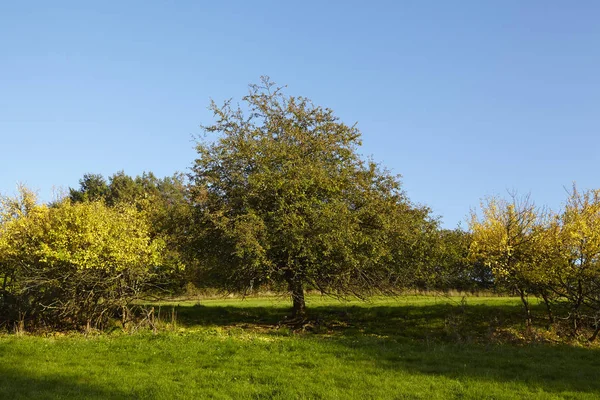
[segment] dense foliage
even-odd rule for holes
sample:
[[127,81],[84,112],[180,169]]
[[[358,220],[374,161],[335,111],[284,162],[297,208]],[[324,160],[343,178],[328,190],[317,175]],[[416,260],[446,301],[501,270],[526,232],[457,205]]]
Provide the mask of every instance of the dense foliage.
[[555,213],[537,208],[527,199],[519,199],[515,196],[509,201],[492,198],[482,205],[482,217],[473,216],[471,223],[473,238],[470,256],[487,264],[493,271],[497,285],[505,285],[519,294],[524,306],[527,323],[531,323],[532,317],[529,304],[529,295],[541,298],[546,305],[548,321],[553,324],[557,319],[569,321],[573,333],[577,334],[583,326],[595,329],[591,339],[595,339],[600,329],[600,190],[593,190],[581,192],[574,187],[562,211]]
[[231,107],[228,101],[222,108],[213,103],[211,108],[216,119],[215,124],[205,127],[207,132],[219,134],[215,141],[200,141],[197,146],[198,156],[191,173],[198,256],[201,260],[200,279],[240,292],[264,287],[290,292],[296,316],[304,313],[304,289],[311,288],[326,294],[339,295],[350,293],[357,295],[398,290],[397,282],[405,279],[407,259],[418,261],[427,231],[433,227],[427,211],[413,206],[401,190],[399,181],[372,162],[364,162],[356,152],[361,143],[358,128],[341,123],[331,110],[315,106],[307,98],[286,96],[266,78],[261,86],[252,86],[249,94],[243,99],[246,110]]
[[0,273],[2,277],[2,288],[0,302],[0,313],[5,323],[18,323],[37,326],[77,328],[90,327],[104,327],[110,318],[119,316],[126,322],[128,315],[128,307],[143,294],[154,291],[160,288],[163,263],[161,259],[165,241],[150,238],[149,224],[134,207],[124,205],[117,208],[110,208],[100,201],[72,204],[68,200],[49,206],[37,204],[32,193],[24,189],[18,198],[3,198],[2,217],[0,228]]
[[183,284],[185,264],[190,263],[189,259],[185,261],[186,247],[190,225],[190,210],[188,198],[187,181],[183,174],[177,174],[159,179],[152,173],[144,173],[140,176],[132,177],[121,171],[109,176],[108,181],[100,174],[87,174],[79,181],[79,188],[69,190],[69,199],[74,203],[93,201],[100,201],[112,208],[119,208],[125,206],[134,207],[139,212],[139,216],[147,221],[152,239],[161,239],[165,244],[162,256],[163,264],[174,270],[179,270],[180,274],[171,274],[173,289]]

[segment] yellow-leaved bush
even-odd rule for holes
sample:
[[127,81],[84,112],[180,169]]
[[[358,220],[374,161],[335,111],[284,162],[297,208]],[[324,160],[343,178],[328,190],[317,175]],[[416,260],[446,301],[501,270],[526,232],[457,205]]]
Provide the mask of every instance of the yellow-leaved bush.
[[578,191],[575,185],[560,213],[555,213],[534,207],[527,198],[519,199],[514,196],[511,201],[489,197],[481,206],[482,216],[472,215],[470,226],[472,237],[470,252],[471,258],[485,263],[493,270],[497,288],[503,285],[521,296],[529,322],[532,318],[527,297],[531,295],[541,298],[545,304],[549,320],[552,324],[561,313],[560,320],[569,321],[574,333],[580,332],[582,327],[593,328],[592,341],[600,333],[600,190]]
[[53,265],[68,263],[78,269],[99,269],[116,272],[144,268],[160,264],[159,254],[163,243],[150,240],[148,224],[144,218],[140,218],[138,211],[132,206],[122,206],[118,208],[109,208],[101,202],[79,203],[72,205],[67,201],[47,210],[44,220],[38,222],[45,226],[44,236],[37,249],[41,261]]
[[161,240],[151,238],[148,221],[132,206],[107,207],[103,202],[86,202],[73,204],[67,200],[48,205],[38,205],[34,202],[24,207],[23,201],[31,198],[30,193],[23,188],[18,198],[12,200],[4,198],[0,222],[0,281],[1,285],[0,315],[4,321],[9,323],[20,320],[29,325],[67,328],[104,327],[113,318],[119,318],[125,323],[129,317],[129,307],[134,300],[161,288],[162,280],[168,272],[162,265],[161,254],[164,244]]

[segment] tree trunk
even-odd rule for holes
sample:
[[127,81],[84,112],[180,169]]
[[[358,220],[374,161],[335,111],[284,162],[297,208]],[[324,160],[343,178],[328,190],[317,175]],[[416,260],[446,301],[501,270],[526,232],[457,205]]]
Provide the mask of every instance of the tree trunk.
[[520,288],[521,287],[517,287],[517,290],[520,296],[522,303],[524,307],[526,323],[527,330],[531,329],[532,324],[532,320],[531,313],[528,300],[527,295],[525,290]]
[[580,316],[580,308],[583,302],[583,287],[582,282],[579,278],[577,288],[576,299],[575,303],[572,308],[572,317],[573,335],[576,336],[578,332],[579,328]]
[[293,305],[292,313],[292,317],[300,319],[304,318],[306,314],[306,309],[304,293],[304,289],[302,283],[293,281],[289,283],[289,287],[291,294]]
[[596,326],[596,327],[593,334],[588,340],[590,342],[596,341],[595,340],[600,332],[600,324],[599,322]]
[[549,299],[546,293],[542,292],[542,297],[546,306],[548,317],[549,323],[550,325],[554,323],[554,319],[553,315],[552,310]]
[[7,295],[6,290],[8,278],[8,274],[5,274],[2,287],[2,292],[3,300],[6,304],[7,299]]

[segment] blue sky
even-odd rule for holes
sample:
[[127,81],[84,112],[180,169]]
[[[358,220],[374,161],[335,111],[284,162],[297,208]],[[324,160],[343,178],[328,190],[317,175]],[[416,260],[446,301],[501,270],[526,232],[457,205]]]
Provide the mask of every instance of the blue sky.
[[575,180],[581,188],[598,188],[600,156],[600,2],[594,1],[416,1],[220,1],[0,2],[0,193],[12,194],[18,181],[38,190],[43,201],[51,199],[53,187],[74,187],[85,172],[101,173],[107,176],[121,169],[132,176],[148,170],[162,176],[186,170],[195,158],[192,136],[201,133],[198,125],[212,122],[207,108],[210,99],[240,98],[263,74],[288,87],[288,94],[309,96],[317,104],[333,108],[345,123],[357,123],[363,134],[363,152],[402,176],[405,190],[413,201],[429,205],[447,228],[455,227],[483,197],[513,190],[530,194],[536,203],[558,208],[565,197],[565,189]]

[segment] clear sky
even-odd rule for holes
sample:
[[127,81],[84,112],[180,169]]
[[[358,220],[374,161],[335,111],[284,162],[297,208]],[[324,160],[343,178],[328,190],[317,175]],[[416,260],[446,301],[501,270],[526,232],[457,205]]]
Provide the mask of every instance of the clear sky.
[[149,170],[162,177],[189,168],[195,156],[192,136],[201,132],[198,125],[212,121],[207,109],[210,99],[240,98],[261,75],[269,75],[275,82],[288,85],[288,94],[305,96],[336,111],[345,123],[357,123],[363,134],[363,152],[402,176],[405,190],[413,201],[429,205],[447,228],[455,227],[485,195],[506,195],[508,189],[530,194],[536,203],[558,208],[565,197],[565,189],[575,180],[581,188],[600,188],[600,1],[505,0],[409,1],[134,1],[55,1],[0,1],[0,193],[12,194],[18,181],[38,190],[43,200],[51,200],[52,187],[75,187],[85,172],[109,174],[122,170],[133,176]]

